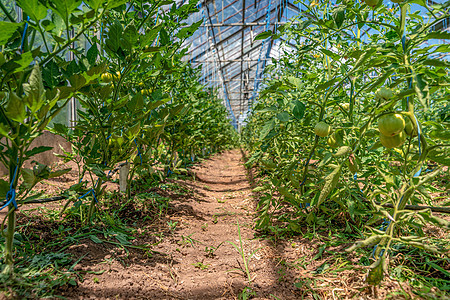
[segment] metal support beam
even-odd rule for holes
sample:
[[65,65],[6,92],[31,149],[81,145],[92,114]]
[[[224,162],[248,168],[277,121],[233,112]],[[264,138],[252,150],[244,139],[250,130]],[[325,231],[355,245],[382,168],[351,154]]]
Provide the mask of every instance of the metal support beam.
[[[242,62],[240,61],[247,62],[256,62],[259,60],[253,59],[247,59],[244,58],[240,59],[222,60],[222,62]],[[216,61],[214,60],[198,60],[196,61],[191,61],[191,63],[195,63],[199,64],[206,63],[213,63]],[[266,58],[262,59],[259,61],[266,60],[272,60],[270,59],[264,59]]]
[[[240,73],[241,77],[240,88],[241,95],[242,95],[243,87],[243,60],[241,59],[240,64]],[[244,48],[244,34],[245,30],[241,30],[241,57],[242,59],[243,58]],[[245,5],[246,1],[244,0],[243,0],[242,11],[242,24],[245,24]],[[240,104],[239,111],[242,111],[242,101],[240,101]],[[270,1],[272,0],[268,0]]]
[[[244,58],[239,57],[239,58],[234,60],[230,60],[224,65],[222,67],[223,71],[224,69],[230,66],[237,61],[238,62],[239,62]],[[258,48],[257,46],[252,48],[248,51],[244,52],[244,56],[247,55],[248,55],[254,50],[258,50]],[[237,73],[230,78],[227,79],[233,79],[237,77],[241,73]],[[213,74],[209,74],[203,77],[206,79],[207,81],[212,75]],[[252,69],[253,67],[257,65],[258,64],[254,64],[249,68],[246,69]],[[260,60],[251,60],[257,62]]]
[[[200,27],[232,27],[236,26],[241,27],[245,27],[262,26],[266,26],[267,24],[268,23],[260,22],[249,22],[247,23],[244,22],[240,23],[222,23],[208,24],[200,25]],[[272,22],[268,24],[271,25],[275,25],[294,24],[302,24],[299,22]]]
[[[284,9],[283,9],[284,6],[283,1],[279,6],[279,8],[282,8],[278,10],[278,14],[277,18],[278,22],[280,21],[283,16]],[[266,59],[270,54],[270,52],[272,48],[274,40],[271,38],[268,45],[266,53]],[[261,73],[265,71],[264,70],[266,64],[266,60],[264,60],[263,63]],[[259,74],[255,74],[255,78],[254,81],[258,81]],[[258,90],[259,83],[257,83],[255,87],[256,90]],[[254,103],[248,103],[248,109]],[[274,24],[273,32],[275,32],[275,26]],[[251,100],[254,101],[253,97],[252,96]],[[289,4],[291,2],[288,2],[288,6]]]
[[[226,42],[241,32],[244,28],[245,27],[241,26],[242,28],[219,41],[217,45],[218,46]],[[205,45],[206,42],[204,42],[189,51],[191,53],[195,51],[197,49]],[[257,23],[262,20],[266,17],[265,14],[257,18],[256,18],[254,22]],[[203,51],[203,52],[196,56],[191,59],[195,59],[200,56],[203,55],[207,51]],[[232,27],[228,28],[222,32],[222,35],[226,33],[228,31],[232,29]],[[276,8],[275,8],[270,12],[271,16],[276,10]],[[262,10],[268,6],[268,5],[260,9],[258,12]],[[259,26],[255,25],[254,26],[259,27],[263,26],[261,25]]]

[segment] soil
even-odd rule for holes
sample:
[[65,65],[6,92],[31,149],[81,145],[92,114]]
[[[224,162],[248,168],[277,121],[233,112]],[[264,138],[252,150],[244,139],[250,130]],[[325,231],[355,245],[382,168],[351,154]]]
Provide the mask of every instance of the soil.
[[[376,293],[365,286],[364,279],[367,270],[357,264],[358,258],[347,254],[346,259],[354,262],[353,268],[347,267],[338,272],[317,272],[318,268],[326,264],[337,269],[340,263],[334,254],[343,253],[348,244],[337,248],[329,248],[318,256],[322,242],[298,236],[282,240],[264,239],[253,229],[257,200],[253,193],[249,174],[243,165],[241,150],[230,150],[212,157],[195,166],[192,170],[195,175],[192,180],[182,180],[172,181],[189,192],[176,195],[169,192],[165,195],[171,197],[170,208],[157,222],[146,220],[142,211],[137,212],[131,206],[127,218],[134,221],[136,232],[132,245],[153,245],[152,251],[146,252],[142,250],[105,243],[96,243],[89,239],[79,240],[78,244],[72,246],[67,250],[79,261],[75,268],[80,274],[85,274],[75,287],[64,288],[59,294],[69,299],[260,299],[316,299],[317,295],[324,299],[344,299],[348,298],[369,299],[383,298],[386,293],[400,290],[401,283],[387,279],[382,290]],[[238,249],[243,251],[248,267],[248,274],[242,256]],[[402,286],[406,292],[410,292],[410,286]],[[242,291],[247,291],[248,298],[243,297]],[[48,204],[56,207],[61,204]]]

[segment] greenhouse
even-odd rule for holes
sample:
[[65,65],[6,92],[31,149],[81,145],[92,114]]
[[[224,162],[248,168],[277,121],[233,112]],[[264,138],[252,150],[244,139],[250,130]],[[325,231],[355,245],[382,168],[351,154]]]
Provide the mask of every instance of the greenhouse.
[[0,299],[446,299],[450,297],[450,43],[450,0],[211,0],[197,1],[175,0],[130,1],[120,0],[0,0]]

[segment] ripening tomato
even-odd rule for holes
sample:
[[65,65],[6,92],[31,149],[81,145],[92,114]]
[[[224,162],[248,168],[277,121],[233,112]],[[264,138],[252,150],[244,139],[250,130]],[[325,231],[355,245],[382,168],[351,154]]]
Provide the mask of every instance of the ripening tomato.
[[402,130],[399,134],[392,136],[386,136],[380,133],[379,137],[380,139],[381,144],[387,148],[393,148],[400,147],[406,140],[406,133],[403,131]]
[[399,114],[386,114],[379,118],[378,125],[379,132],[386,136],[393,136],[398,134],[405,129],[405,121],[401,115]]
[[322,121],[318,123],[317,123],[314,129],[315,134],[321,137],[325,137],[329,135],[331,131],[331,126],[326,123]]

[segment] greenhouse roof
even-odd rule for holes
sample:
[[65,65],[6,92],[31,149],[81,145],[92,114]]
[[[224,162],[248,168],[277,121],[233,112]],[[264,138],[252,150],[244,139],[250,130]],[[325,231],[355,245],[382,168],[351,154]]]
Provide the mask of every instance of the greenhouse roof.
[[[262,80],[264,68],[271,60],[281,56],[280,40],[274,40],[270,38],[254,40],[257,35],[268,30],[275,32],[277,27],[291,19],[307,8],[293,0],[203,0],[198,3],[198,12],[191,15],[188,20],[190,24],[203,20],[203,22],[195,33],[186,43],[189,47],[187,59],[191,61],[194,67],[201,67],[202,73],[201,82],[218,90],[220,96],[224,101],[234,123],[238,120],[242,120],[256,97],[258,89]],[[425,9],[413,4],[413,9],[419,9],[421,13],[425,13]],[[429,4],[445,2],[442,0],[428,1]],[[186,0],[179,0],[179,5]],[[447,28],[449,24],[441,24]],[[331,6],[336,1],[330,1]]]
[[279,25],[298,14],[300,7],[292,1],[270,0],[209,0],[199,2],[198,7],[199,11],[191,16],[189,21],[193,23],[203,19],[203,22],[198,31],[186,42],[190,45],[188,58],[194,66],[202,66],[202,74],[201,81],[209,86],[216,87],[228,108],[233,119],[237,118],[248,110],[258,88],[265,65],[277,51],[276,42],[270,39],[262,40],[253,40],[257,35],[268,30],[274,31]]

